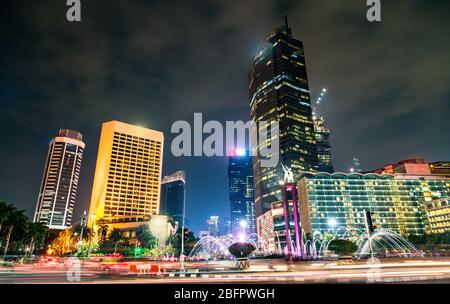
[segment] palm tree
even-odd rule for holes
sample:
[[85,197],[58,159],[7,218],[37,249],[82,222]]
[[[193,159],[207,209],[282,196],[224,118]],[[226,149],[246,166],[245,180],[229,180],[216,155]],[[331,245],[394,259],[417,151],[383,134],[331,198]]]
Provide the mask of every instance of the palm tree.
[[107,224],[100,224],[99,226],[98,233],[100,236],[100,242],[103,243],[104,243],[104,242],[106,238],[106,236],[108,232],[108,228],[109,228]]
[[30,257],[31,255],[32,257],[35,246],[35,244],[42,244],[47,236],[48,234],[48,228],[45,224],[38,222],[34,223],[30,223],[28,226],[27,235],[27,239],[29,239],[30,243]]
[[108,239],[109,240],[115,243],[115,246],[114,255],[117,251],[117,245],[122,241],[124,241],[124,239],[120,230],[121,229],[115,228],[110,232]]
[[0,233],[1,235],[3,224],[4,223],[5,223],[8,218],[10,213],[13,211],[14,207],[13,205],[6,205],[8,204],[4,201],[0,201]]
[[7,213],[7,217],[3,224],[8,227],[8,230],[6,238],[6,243],[4,253],[5,258],[11,240],[13,236],[17,236],[26,231],[28,223],[28,219],[26,215],[24,210],[19,210],[14,207]]

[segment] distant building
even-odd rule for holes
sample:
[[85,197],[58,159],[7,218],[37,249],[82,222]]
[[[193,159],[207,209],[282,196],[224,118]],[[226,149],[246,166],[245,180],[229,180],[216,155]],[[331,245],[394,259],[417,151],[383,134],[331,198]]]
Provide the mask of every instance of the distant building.
[[432,174],[445,174],[450,175],[450,161],[440,161],[438,162],[430,163],[430,169]]
[[217,216],[212,216],[208,219],[207,223],[208,225],[208,229],[211,237],[217,237],[220,235],[219,230],[219,217]]
[[[286,238],[285,219],[283,201],[272,202],[272,207],[271,211],[273,227],[274,245],[278,253],[282,253],[286,245]],[[294,230],[294,224],[293,207],[291,198],[288,199],[289,205],[289,213],[290,217],[289,219],[290,231],[290,235],[293,242]],[[267,222],[267,218],[268,214],[266,212],[266,218],[264,218],[266,228],[270,226],[270,222]],[[268,234],[267,231],[262,233]]]
[[[101,133],[89,212],[91,215],[95,214],[96,220],[102,220],[105,224],[121,222],[135,222],[159,212],[161,171],[163,154],[163,133],[149,129],[116,121],[103,123]],[[89,215],[89,225],[92,225],[93,217]]]
[[135,243],[137,239],[136,234],[137,229],[142,226],[148,227],[150,234],[156,238],[159,248],[165,248],[168,238],[176,233],[176,224],[171,217],[164,215],[150,215],[142,217],[139,221],[130,221],[118,223],[108,223],[108,230],[110,231],[115,228],[119,229],[124,237],[128,239],[131,243]]
[[219,232],[221,236],[231,235],[231,222],[229,217],[225,217],[223,221],[222,219],[219,223]]
[[429,201],[424,203],[426,214],[426,227],[427,233],[444,233],[450,231],[450,197],[444,197],[446,198],[437,199]]
[[203,230],[199,231],[199,237],[200,239],[204,237],[210,236],[210,232],[208,231]]
[[409,159],[400,161],[396,164],[387,165],[382,168],[377,169],[370,172],[380,174],[392,174],[401,173],[405,174],[424,175],[432,174],[430,169],[430,165],[423,159]]
[[353,162],[353,166],[354,167],[350,168],[350,173],[351,173],[355,172],[360,173],[362,172],[360,164],[359,158],[355,157],[354,156],[352,160]]
[[231,217],[230,219],[231,229],[230,233],[235,236],[242,231],[240,224],[241,220],[245,220],[247,224],[246,231],[247,235],[254,233],[256,233],[256,219],[254,205],[254,185],[252,163],[252,157],[248,151],[235,150],[235,154],[229,157],[228,173],[229,187],[229,193]]
[[257,218],[257,231],[258,239],[266,252],[271,253],[282,253],[277,250],[276,243],[272,210],[269,210]]
[[57,134],[50,142],[45,167],[38,198],[33,221],[44,223],[51,229],[65,229],[71,226],[73,210],[75,203],[79,177],[85,144],[82,140],[82,134],[76,131],[65,129],[60,129]]
[[318,118],[314,118],[315,136],[317,144],[317,149],[319,165],[319,171],[322,172],[332,173],[334,172],[332,160],[331,155],[331,146],[329,141],[330,131],[329,129],[325,127],[324,117],[320,117]]
[[[186,185],[185,178],[185,171],[178,171],[171,175],[166,176],[162,179],[161,186],[160,214],[167,215],[171,216],[178,224],[179,227],[181,227],[183,223],[183,210],[185,202],[185,189]],[[187,225],[186,220],[184,225]]]

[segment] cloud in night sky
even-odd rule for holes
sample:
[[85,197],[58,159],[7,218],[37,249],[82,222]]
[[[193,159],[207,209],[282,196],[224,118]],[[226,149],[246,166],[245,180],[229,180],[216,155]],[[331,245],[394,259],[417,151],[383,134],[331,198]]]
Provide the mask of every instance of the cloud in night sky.
[[164,175],[182,169],[187,171],[187,215],[195,231],[201,228],[209,215],[227,216],[229,212],[227,186],[227,160],[223,158],[175,158],[170,155],[170,124],[179,119],[192,121],[194,112],[203,112],[205,120],[247,120],[249,115],[248,70],[251,59],[263,43],[265,34],[284,21],[282,17],[287,12],[294,36],[304,42],[311,91],[313,101],[322,87],[329,88],[326,100],[319,110],[332,131],[333,159],[338,170],[346,170],[351,164],[352,156],[359,156],[363,169],[370,169],[411,157],[422,157],[432,161],[450,159],[449,123],[450,107],[450,35],[449,4],[442,1],[382,1],[382,23],[367,23],[365,0],[331,1],[318,0],[296,1],[234,1],[218,0],[184,1],[95,0],[83,1],[81,25],[68,23],[65,18],[65,1],[17,1],[4,1],[1,20],[0,95],[0,127],[2,143],[0,150],[0,197],[27,209],[31,215],[34,210],[49,140],[59,128],[71,128],[82,132],[87,146],[81,174],[76,213],[88,208],[101,122],[115,119],[163,131],[166,136],[164,163]]

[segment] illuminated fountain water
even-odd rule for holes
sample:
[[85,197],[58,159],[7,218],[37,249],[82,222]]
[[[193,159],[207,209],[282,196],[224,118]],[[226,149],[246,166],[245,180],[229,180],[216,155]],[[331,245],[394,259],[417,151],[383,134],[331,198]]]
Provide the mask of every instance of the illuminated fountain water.
[[225,259],[229,259],[233,256],[229,252],[228,248],[234,243],[234,239],[230,236],[215,237],[209,236],[204,236],[197,242],[191,251],[188,257],[188,260],[206,260]]
[[[382,229],[378,229],[370,236],[370,243],[375,254],[382,256],[388,256],[398,254],[402,256],[418,256],[422,254],[412,243],[399,234],[390,230]],[[356,254],[358,256],[366,256],[370,254],[369,239],[366,232],[358,229],[349,229],[345,227],[340,227],[335,230],[328,233],[328,237],[323,236],[316,239],[315,243],[317,248],[318,243],[317,257],[323,257],[330,254],[329,245],[333,240],[344,239],[355,242],[358,247]]]
[[[359,247],[355,255],[362,256],[370,254],[368,238],[366,233],[362,230],[351,228],[351,229],[341,226],[324,234],[316,233],[309,239],[303,238],[302,245],[302,259],[319,259],[328,257],[331,253],[329,249],[329,245],[333,240],[342,239],[353,241]],[[400,235],[392,231],[384,229],[378,229],[370,238],[370,242],[374,253],[380,256],[389,256],[401,254],[399,256],[419,256],[423,253],[417,249],[413,244]],[[228,249],[231,245],[237,241],[233,236],[227,236],[217,237],[205,236],[198,241],[188,256],[188,260],[225,260],[233,258]],[[276,252],[269,251],[269,244],[257,238],[256,234],[250,234],[245,241],[251,244],[257,249],[252,254],[252,256],[267,256],[275,253],[287,255],[287,246],[281,247],[278,239]],[[295,242],[291,241],[291,247],[295,253]]]
[[414,245],[402,236],[392,231],[388,230],[381,229],[375,231],[375,233],[368,238],[367,233],[362,234],[359,238],[357,242],[358,248],[357,255],[366,255],[370,254],[370,248],[369,244],[371,245],[373,252],[379,255],[388,256],[392,254],[398,254],[403,257],[414,256],[420,256],[424,254],[417,249]]
[[[232,255],[230,253],[228,249],[231,245],[237,241],[233,236],[229,235],[227,236],[218,237],[206,236],[201,238],[195,245],[191,251],[188,257],[189,260],[211,260],[228,259],[232,259]],[[247,237],[248,238],[244,241],[251,244],[256,248],[252,255],[255,256],[265,256],[269,254],[269,247],[266,241],[256,239],[258,238],[254,232]]]

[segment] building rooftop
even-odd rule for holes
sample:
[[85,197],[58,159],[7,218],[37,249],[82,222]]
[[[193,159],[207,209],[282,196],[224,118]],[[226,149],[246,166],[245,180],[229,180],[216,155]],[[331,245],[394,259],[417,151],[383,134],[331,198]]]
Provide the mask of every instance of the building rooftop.
[[68,129],[61,129],[57,132],[56,136],[59,137],[65,137],[75,139],[81,141],[82,141],[83,136],[82,135],[80,132]]

